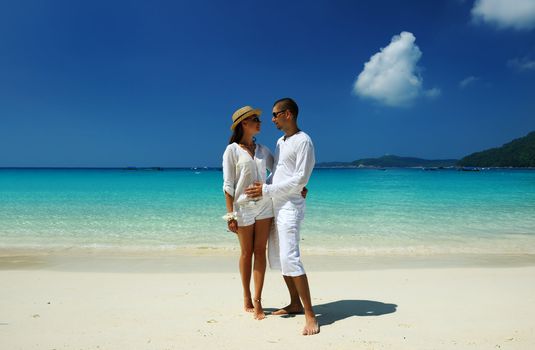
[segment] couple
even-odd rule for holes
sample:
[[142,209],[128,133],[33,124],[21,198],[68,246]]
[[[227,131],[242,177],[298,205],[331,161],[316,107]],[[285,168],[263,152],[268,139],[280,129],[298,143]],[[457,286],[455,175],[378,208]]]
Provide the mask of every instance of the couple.
[[[313,335],[320,331],[312,306],[308,282],[300,257],[299,243],[300,239],[300,225],[304,217],[306,190],[305,186],[312,172],[315,162],[313,145],[309,136],[297,127],[298,107],[294,100],[286,97],[273,103],[272,120],[276,127],[285,133],[277,142],[274,158],[267,147],[255,143],[255,135],[261,130],[260,110],[246,106],[236,111],[232,117],[232,135],[223,156],[223,188],[225,195],[227,214],[223,217],[227,222],[229,230],[237,234],[241,249],[239,266],[244,293],[244,310],[254,313],[254,318],[260,320],[266,317],[261,304],[261,296],[266,268],[266,244],[270,239],[270,262],[272,266],[280,267],[290,295],[290,305],[271,313],[275,315],[281,315],[305,313],[304,335]],[[251,271],[254,256],[253,278],[255,287],[254,298],[251,297],[250,287]],[[271,225],[275,225],[275,230],[271,230]],[[271,173],[267,176],[268,169]]]

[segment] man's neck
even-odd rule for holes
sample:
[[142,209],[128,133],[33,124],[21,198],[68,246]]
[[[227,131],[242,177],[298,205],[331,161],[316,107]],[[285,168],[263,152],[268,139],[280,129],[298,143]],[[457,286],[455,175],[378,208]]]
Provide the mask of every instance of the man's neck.
[[284,140],[285,140],[299,132],[301,130],[296,126],[298,125],[295,125],[286,130],[283,131],[285,131]]

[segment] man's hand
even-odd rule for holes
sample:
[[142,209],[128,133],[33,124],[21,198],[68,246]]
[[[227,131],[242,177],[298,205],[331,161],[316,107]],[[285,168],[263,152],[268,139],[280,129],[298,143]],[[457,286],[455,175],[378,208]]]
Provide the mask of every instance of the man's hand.
[[245,194],[249,197],[254,199],[262,197],[262,190],[263,184],[260,182],[255,182],[254,184],[245,189]]
[[305,200],[308,192],[308,189],[305,187],[304,186],[301,192],[301,195]]

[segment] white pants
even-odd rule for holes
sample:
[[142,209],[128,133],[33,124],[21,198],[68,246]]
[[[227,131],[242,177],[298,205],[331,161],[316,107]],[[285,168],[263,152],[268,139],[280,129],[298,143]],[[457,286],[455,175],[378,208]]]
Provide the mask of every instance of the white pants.
[[281,269],[284,276],[290,276],[294,277],[304,275],[305,271],[300,258],[300,251],[299,247],[300,237],[300,226],[304,216],[304,211],[293,208],[274,208],[275,214],[275,219],[274,232],[270,234],[268,255],[271,267]]

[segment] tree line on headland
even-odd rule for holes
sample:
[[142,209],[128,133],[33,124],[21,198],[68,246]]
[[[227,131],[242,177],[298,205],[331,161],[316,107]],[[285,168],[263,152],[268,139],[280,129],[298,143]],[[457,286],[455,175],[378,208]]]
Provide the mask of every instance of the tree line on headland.
[[393,155],[387,155],[382,157],[376,158],[359,159],[352,162],[329,162],[317,164],[317,167],[420,167],[437,168],[460,167],[502,167],[535,168],[535,130],[524,137],[519,138],[507,143],[500,147],[473,153],[458,160],[453,159],[439,160],[429,160],[411,157],[401,157]]
[[474,153],[463,158],[457,163],[460,166],[489,167],[535,167],[535,131],[523,137],[514,140],[500,147]]

